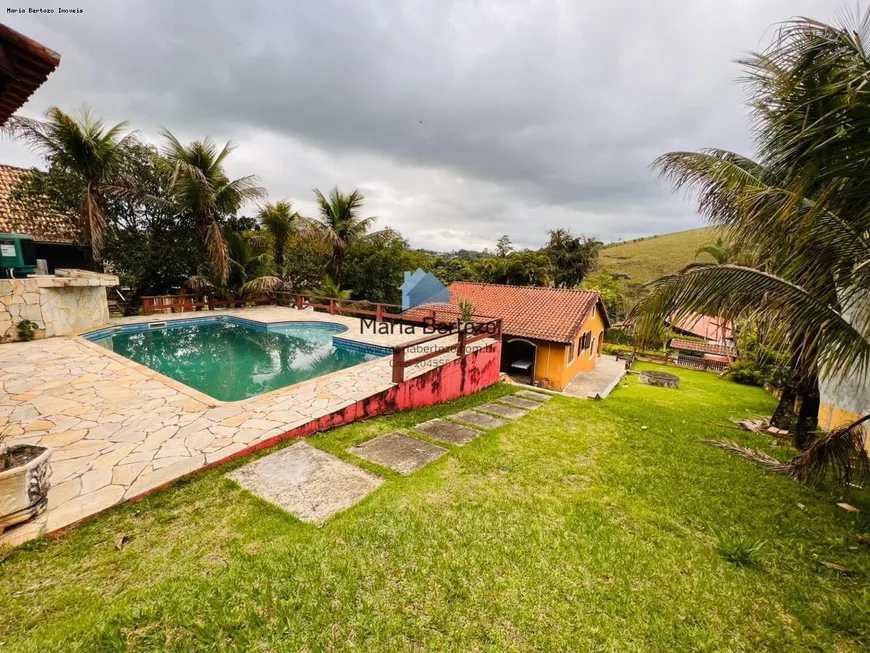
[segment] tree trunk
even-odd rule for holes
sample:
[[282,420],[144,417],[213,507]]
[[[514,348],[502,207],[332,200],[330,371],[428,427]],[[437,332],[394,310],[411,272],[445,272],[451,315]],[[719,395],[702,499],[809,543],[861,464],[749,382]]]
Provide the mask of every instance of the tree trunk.
[[814,376],[801,384],[801,403],[794,435],[795,444],[799,449],[804,450],[808,447],[812,440],[813,434],[817,427],[820,404],[820,395],[818,378]]
[[789,430],[794,416],[794,412],[796,397],[795,387],[790,383],[783,387],[778,404],[770,420],[770,424],[778,429]]

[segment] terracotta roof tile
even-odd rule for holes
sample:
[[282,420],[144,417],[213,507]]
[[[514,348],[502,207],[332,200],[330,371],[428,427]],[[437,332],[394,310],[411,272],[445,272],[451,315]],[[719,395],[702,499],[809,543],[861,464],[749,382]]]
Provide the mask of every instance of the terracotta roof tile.
[[42,242],[65,243],[72,243],[75,238],[76,229],[72,218],[49,210],[40,210],[33,218],[28,214],[23,205],[12,198],[12,192],[24,176],[31,172],[22,168],[4,165],[0,165],[0,232],[22,233],[31,235],[36,241]]
[[676,338],[671,339],[671,347],[679,350],[733,357],[735,355],[735,351],[732,347],[720,344],[694,341]]
[[15,111],[25,104],[33,93],[57,67],[60,61],[60,55],[0,22],[0,125],[4,124]]
[[472,302],[476,316],[499,317],[503,319],[503,332],[508,335],[568,343],[574,340],[592,307],[598,303],[607,324],[607,317],[599,293],[592,291],[460,282],[455,282],[448,287],[451,293],[451,306],[439,305],[417,307],[407,313],[412,316],[419,316],[435,309],[437,319],[443,321],[455,319],[458,314],[458,303],[464,299]]

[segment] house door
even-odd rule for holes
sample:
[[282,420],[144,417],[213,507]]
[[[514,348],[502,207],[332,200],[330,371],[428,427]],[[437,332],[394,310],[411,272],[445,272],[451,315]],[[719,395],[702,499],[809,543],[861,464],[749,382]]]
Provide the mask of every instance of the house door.
[[536,345],[526,340],[515,339],[503,343],[501,371],[522,382],[533,383],[534,375],[537,349]]

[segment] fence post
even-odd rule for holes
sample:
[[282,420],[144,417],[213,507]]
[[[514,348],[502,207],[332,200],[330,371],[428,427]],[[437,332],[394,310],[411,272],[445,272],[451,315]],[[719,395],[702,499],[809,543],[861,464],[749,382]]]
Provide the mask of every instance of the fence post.
[[336,308],[335,299],[330,297],[329,302],[329,314],[331,315],[335,315],[336,313]]
[[381,303],[377,303],[376,306],[376,322],[382,322],[383,320],[383,307]]
[[467,333],[464,328],[460,328],[458,335],[458,356],[463,359],[466,354],[466,349]]
[[398,346],[393,349],[392,372],[392,379],[393,383],[402,383],[404,380],[404,372],[405,350],[403,346]]
[[142,300],[143,314],[147,316],[152,314],[153,310],[153,299],[150,297],[143,297]]

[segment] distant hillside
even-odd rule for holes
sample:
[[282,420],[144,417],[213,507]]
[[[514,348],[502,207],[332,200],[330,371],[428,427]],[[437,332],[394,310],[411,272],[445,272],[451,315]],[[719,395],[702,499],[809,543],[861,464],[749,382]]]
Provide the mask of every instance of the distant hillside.
[[[708,227],[646,237],[639,239],[606,245],[601,249],[599,257],[599,267],[630,275],[627,285],[631,287],[677,271],[689,263],[695,261],[695,253],[699,247],[712,244],[716,241],[715,229]],[[696,260],[712,262],[709,256],[703,254]]]

